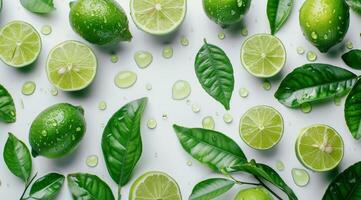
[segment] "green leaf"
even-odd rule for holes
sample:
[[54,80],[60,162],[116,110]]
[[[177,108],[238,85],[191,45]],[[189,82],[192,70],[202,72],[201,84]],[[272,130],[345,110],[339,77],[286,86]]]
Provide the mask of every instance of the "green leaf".
[[55,9],[54,7],[53,0],[20,0],[21,3],[23,7],[27,9],[29,11],[35,13],[41,14],[45,14],[50,12],[54,10]]
[[235,184],[235,182],[234,181],[222,178],[211,178],[213,179],[208,179],[201,182],[196,185],[193,189],[191,194],[189,198],[189,200],[209,200],[214,199],[230,190]]
[[302,104],[308,102],[315,102],[323,100],[328,99],[335,96],[342,96],[349,92],[357,80],[357,76],[353,73],[347,70],[334,66],[326,64],[307,64],[297,68],[290,73],[284,78],[275,94],[275,98],[277,98],[280,102],[286,106],[294,108],[294,107],[298,107]]
[[199,51],[196,57],[195,62],[195,71],[198,79],[203,88],[207,93],[224,106],[226,110],[230,110],[230,101],[234,87],[234,83],[233,68],[231,63],[229,59],[223,50],[216,46],[208,43],[204,41],[205,43]]
[[293,0],[268,0],[267,7],[267,15],[271,30],[271,33],[274,34],[280,29],[287,20],[292,10],[293,4]]
[[244,172],[249,173],[256,176],[256,177],[261,178],[267,181],[286,193],[290,200],[296,200],[298,199],[295,194],[292,190],[283,180],[278,174],[277,172],[270,167],[264,164],[258,163],[257,163],[253,160],[252,160],[248,163],[237,166],[233,168],[233,171]]
[[18,139],[11,133],[9,133],[9,135],[5,145],[3,154],[4,160],[9,170],[16,176],[20,178],[24,181],[27,182],[31,174],[32,170],[32,162],[30,153],[27,147],[23,142]]
[[355,50],[352,50],[348,52],[343,55],[342,56],[343,61],[350,67],[356,69],[361,69],[361,50],[357,50],[359,49]]
[[32,186],[30,190],[30,194],[28,199],[31,200],[39,200],[37,199],[46,200],[54,200],[57,196],[64,182],[65,177],[63,175],[56,173],[50,173],[45,176],[38,179]]
[[95,175],[84,173],[78,173],[74,174],[70,174],[67,176],[68,186],[74,200],[115,200],[114,196],[111,189],[110,188],[105,182]]
[[237,144],[230,138],[222,133],[211,130],[198,128],[187,128],[176,125],[172,125],[182,146],[192,157],[216,171],[221,172],[224,170],[229,170],[233,167],[247,162],[246,157],[243,152]]
[[346,3],[357,13],[361,15],[361,0],[346,0]]
[[338,175],[330,184],[327,189],[322,199],[323,200],[356,200],[361,199],[361,162],[357,162]]
[[107,168],[110,175],[114,181],[122,186],[126,184],[130,180],[132,172],[142,154],[142,144],[140,128],[141,119],[147,102],[147,98],[142,98],[128,103],[115,113],[108,122],[104,130],[102,140],[102,148]]
[[0,84],[0,119],[8,123],[11,123],[16,121],[16,111],[13,99],[7,90]]
[[358,80],[346,99],[345,103],[344,112],[346,123],[352,135],[355,139],[360,139],[361,137],[361,86],[361,80]]

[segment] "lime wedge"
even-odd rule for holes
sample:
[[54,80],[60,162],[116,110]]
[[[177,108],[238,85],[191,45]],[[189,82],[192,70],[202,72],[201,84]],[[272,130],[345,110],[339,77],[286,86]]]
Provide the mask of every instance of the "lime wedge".
[[262,106],[256,106],[248,110],[242,117],[240,121],[240,127],[239,129],[241,137],[246,144],[255,149],[262,150],[270,149],[278,143],[282,137],[283,133],[283,119],[280,113],[272,107],[266,106],[260,105]]
[[149,172],[136,179],[136,181],[131,185],[129,200],[181,200],[181,194],[178,186],[175,180],[168,175],[162,172]]
[[286,54],[285,49],[281,41],[276,37],[272,35],[266,34],[256,34],[246,40],[243,44],[241,48],[241,60],[242,64],[247,71],[254,76],[262,78],[268,78],[273,76],[280,72],[284,65],[286,60]]
[[328,171],[334,169],[339,164],[343,157],[344,149],[343,141],[340,135],[332,128],[326,125],[321,125],[317,124],[303,129],[298,137],[296,144],[296,153],[298,158],[303,165],[308,168],[314,171],[321,172]]
[[146,32],[155,35],[164,35],[174,31],[174,30],[178,28],[183,21],[185,17],[186,11],[186,0],[131,0],[130,3],[131,15],[133,20],[137,27]]
[[22,67],[27,66],[33,63],[38,57],[40,53],[41,49],[41,40],[39,35],[37,31],[29,24],[25,22],[21,21],[12,21],[3,27],[0,31],[0,57],[3,62],[8,65],[14,67]]
[[49,81],[56,87],[64,91],[77,91],[85,88],[90,85],[94,78],[96,74],[97,64],[97,60],[95,55],[89,47],[82,43],[75,41],[65,41],[52,49],[49,54],[46,68]]

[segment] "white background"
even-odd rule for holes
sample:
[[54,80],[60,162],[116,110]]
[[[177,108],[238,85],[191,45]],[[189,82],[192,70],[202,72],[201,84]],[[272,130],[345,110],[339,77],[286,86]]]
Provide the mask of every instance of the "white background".
[[[120,58],[117,64],[110,63],[111,49],[92,46],[99,60],[99,66],[96,78],[91,87],[82,92],[74,93],[61,92],[55,97],[49,93],[51,86],[47,79],[45,71],[45,61],[50,48],[65,40],[76,40],[86,42],[73,32],[68,22],[69,1],[55,0],[56,10],[47,16],[34,15],[22,8],[18,0],[5,0],[0,19],[1,26],[13,20],[24,20],[32,24],[39,30],[43,25],[48,24],[53,27],[53,33],[48,36],[42,36],[43,48],[38,61],[31,67],[23,69],[14,69],[0,62],[0,83],[4,85],[13,96],[17,109],[17,122],[13,124],[0,123],[0,150],[1,156],[8,132],[12,132],[27,144],[29,126],[38,113],[49,106],[62,101],[84,106],[88,130],[78,149],[66,158],[51,160],[40,157],[33,159],[33,172],[39,172],[39,176],[55,171],[65,174],[75,172],[89,172],[97,175],[106,181],[116,193],[116,185],[110,178],[107,172],[101,150],[100,143],[103,127],[113,113],[130,100],[146,96],[150,98],[142,123],[143,153],[130,182],[124,187],[122,194],[127,200],[129,187],[136,177],[150,170],[164,171],[176,179],[182,191],[183,197],[187,199],[194,185],[201,180],[218,176],[194,160],[192,167],[186,164],[190,158],[181,147],[171,126],[174,123],[190,127],[200,127],[202,118],[208,115],[214,116],[216,123],[216,130],[223,132],[234,139],[241,147],[247,156],[274,167],[276,160],[284,161],[286,169],[279,173],[296,193],[299,199],[316,200],[321,198],[334,173],[316,173],[310,172],[311,178],[309,185],[303,188],[298,187],[293,183],[290,170],[294,167],[302,168],[294,153],[294,143],[300,129],[311,124],[320,123],[331,125],[342,135],[345,145],[345,156],[340,166],[340,171],[360,160],[361,143],[353,140],[345,124],[343,116],[343,106],[336,106],[331,102],[315,106],[310,114],[287,108],[278,103],[273,96],[281,77],[296,67],[308,62],[304,56],[296,54],[296,48],[301,45],[307,50],[315,50],[319,57],[318,61],[346,67],[339,58],[345,50],[344,44],[335,47],[331,53],[321,55],[303,36],[298,23],[298,12],[303,2],[298,0],[287,23],[277,35],[283,42],[287,50],[287,63],[281,75],[272,80],[273,87],[270,92],[262,89],[262,80],[252,77],[241,66],[239,57],[241,44],[245,38],[239,35],[240,30],[225,30],[227,39],[220,41],[216,35],[223,30],[204,15],[201,0],[188,0],[188,9],[185,21],[178,32],[167,39],[163,39],[151,36],[137,29],[130,18],[130,29],[134,37],[131,43],[120,44],[116,50]],[[227,112],[202,89],[195,75],[193,66],[195,54],[202,45],[203,38],[207,38],[208,42],[221,46],[229,56],[233,64],[236,82],[230,112],[234,118],[233,124],[228,125],[223,122],[222,115]],[[272,105],[282,113],[285,123],[285,133],[277,147],[268,151],[257,151],[250,148],[238,136],[238,122],[241,115],[249,108],[260,104]],[[251,8],[243,23],[248,29],[250,34],[269,32],[265,0],[253,0]],[[18,199],[23,190],[23,183],[9,172],[2,158],[0,158],[0,199],[7,200]],[[188,99],[193,103],[201,104],[201,112],[195,115],[185,101],[175,101],[171,99],[172,84],[179,79],[188,80],[192,86],[192,93]],[[138,80],[134,86],[128,89],[118,89],[113,82],[113,78],[120,70],[130,70],[138,73]],[[352,12],[350,28],[344,41],[351,40],[356,48],[360,46],[361,18]],[[148,69],[140,69],[134,64],[133,55],[137,50],[147,50],[153,53],[154,61]],[[21,85],[28,80],[34,80],[38,86],[34,95],[24,97],[21,93]],[[174,47],[174,57],[168,60],[161,57],[161,49],[166,43]],[[95,168],[88,168],[85,163],[86,157],[92,154],[99,155],[99,165]],[[146,121],[151,118],[157,119],[158,127],[154,130],[149,130],[146,126]],[[239,97],[238,90],[241,86],[249,89],[250,95],[245,100]],[[65,184],[58,199],[67,200],[72,198]],[[179,44],[181,36],[186,36],[191,43],[187,48]],[[98,110],[98,103],[104,99],[108,105],[106,112]],[[239,187],[219,199],[233,199]],[[120,3],[129,16],[129,0],[124,0]],[[144,86],[150,82],[154,89],[148,92]],[[163,112],[169,115],[167,120],[162,119]],[[21,108],[21,99],[24,103],[24,109]]]

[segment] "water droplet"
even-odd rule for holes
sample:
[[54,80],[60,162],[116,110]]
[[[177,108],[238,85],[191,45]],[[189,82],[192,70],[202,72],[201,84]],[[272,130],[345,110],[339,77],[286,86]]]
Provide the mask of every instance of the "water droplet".
[[165,46],[162,51],[162,56],[167,59],[168,59],[172,58],[173,54],[173,48],[170,46]]
[[175,100],[182,100],[186,98],[190,95],[191,91],[191,87],[189,83],[187,81],[181,80],[179,80],[175,82],[172,88],[172,98]]
[[353,43],[351,41],[347,41],[345,45],[347,49],[353,49]]
[[147,91],[148,89],[148,91],[152,90],[152,84],[148,83],[147,83],[145,87]]
[[203,118],[202,122],[202,126],[205,130],[206,129],[214,130],[215,126],[215,123],[213,117],[209,116],[207,116]]
[[155,129],[157,126],[157,121],[154,119],[149,119],[147,122],[147,127],[150,129]]
[[54,87],[53,86],[50,90],[50,94],[53,96],[57,96],[58,94],[58,89]]
[[241,31],[241,35],[244,36],[248,36],[248,29],[246,27],[242,27]]
[[192,161],[190,160],[188,160],[186,164],[189,166],[192,166]]
[[272,88],[271,82],[269,80],[265,79],[262,85],[263,88],[268,91],[269,90]]
[[107,106],[106,102],[104,101],[100,101],[98,105],[98,109],[101,110],[106,110]]
[[182,36],[180,42],[182,46],[188,46],[189,44],[189,42],[188,37],[187,39],[184,35],[183,38]]
[[310,178],[308,172],[306,170],[302,169],[293,168],[291,171],[292,173],[292,177],[296,185],[302,187],[306,186],[309,182]]
[[312,110],[312,105],[311,104],[306,102],[307,103],[302,103],[300,106],[300,108],[303,113],[310,113]]
[[123,89],[128,88],[134,85],[137,80],[137,76],[134,72],[130,71],[121,71],[115,76],[114,81],[116,86]]
[[304,48],[302,47],[297,47],[297,49],[296,50],[299,55],[303,55],[305,52]]
[[342,102],[342,97],[338,96],[335,96],[334,99],[334,103],[336,106],[340,106]]
[[97,166],[98,164],[98,156],[96,155],[89,155],[86,159],[86,165],[89,167],[93,168]]
[[224,40],[225,38],[226,37],[224,32],[220,32],[219,34],[218,32],[218,37],[220,40]]
[[192,104],[192,111],[195,113],[199,113],[200,111],[200,106],[197,104]]
[[317,60],[317,54],[316,53],[312,51],[308,51],[307,54],[307,60],[311,62],[313,62]]
[[116,63],[120,60],[119,59],[118,55],[113,54],[112,56],[111,54],[110,60],[112,63]]
[[168,118],[168,115],[165,113],[162,114],[162,119],[165,120],[169,119]]
[[312,32],[311,35],[312,39],[316,40],[318,37],[317,33],[316,32]]
[[82,130],[81,127],[77,127],[76,130],[78,132],[80,132]]
[[240,87],[239,92],[240,97],[245,98],[249,95],[249,91],[245,88],[241,88]]
[[50,35],[52,31],[52,27],[49,25],[44,25],[43,27],[42,25],[41,32],[43,35]]
[[42,136],[46,137],[47,136],[47,132],[48,131],[44,130],[41,132]]
[[233,119],[232,115],[228,113],[227,113],[223,115],[223,118],[224,122],[228,124],[232,123]]
[[153,57],[151,53],[146,51],[139,51],[134,54],[134,59],[138,67],[143,69],[148,67],[152,62],[153,61]]
[[280,171],[283,171],[285,167],[283,162],[279,160],[277,160],[275,166],[276,164],[276,169]]
[[36,88],[36,86],[35,82],[31,81],[27,81],[23,84],[22,89],[22,93],[23,95],[27,95],[27,96],[31,95],[35,92]]

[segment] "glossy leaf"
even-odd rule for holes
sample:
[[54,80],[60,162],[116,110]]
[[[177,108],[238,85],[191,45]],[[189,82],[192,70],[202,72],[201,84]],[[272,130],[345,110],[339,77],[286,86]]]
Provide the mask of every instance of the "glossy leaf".
[[[346,53],[342,56],[343,61],[350,67],[356,69],[361,69],[361,50],[352,50]],[[361,5],[361,0],[360,3]]]
[[205,41],[205,43],[199,51],[196,56],[195,63],[195,71],[198,79],[204,90],[211,96],[220,103],[228,110],[230,109],[230,101],[234,87],[234,83],[233,68],[231,63],[224,51],[215,45],[209,44]]
[[286,193],[290,200],[296,200],[298,199],[295,194],[292,190],[283,180],[278,174],[277,172],[270,167],[264,164],[258,163],[257,163],[253,160],[249,161],[251,162],[241,165],[237,166],[233,168],[233,171],[244,172],[249,173],[256,176],[257,177],[263,179],[267,181]]
[[54,10],[55,9],[54,7],[53,0],[20,0],[21,3],[23,7],[27,9],[29,11],[34,13],[45,14],[50,12]]
[[16,176],[20,178],[24,181],[27,182],[31,174],[32,170],[32,162],[30,153],[27,147],[23,142],[18,139],[11,133],[10,132],[4,148],[3,154],[4,160],[9,170]]
[[114,196],[111,189],[110,188],[105,182],[98,177],[94,175],[85,173],[77,173],[75,174],[71,174],[67,176],[68,186],[74,200],[115,200]]
[[361,162],[359,162],[354,164],[341,173],[331,182],[326,191],[322,199],[323,200],[357,200],[361,199]]
[[0,120],[2,120],[8,123],[11,123],[16,121],[16,111],[13,99],[8,91],[0,84]]
[[31,200],[39,200],[37,199],[46,200],[54,200],[57,196],[59,193],[64,182],[65,177],[63,175],[56,173],[50,173],[43,177],[42,177],[35,181],[30,190],[30,194],[28,199]]
[[287,20],[292,10],[293,4],[293,0],[268,0],[267,5],[267,15],[271,30],[271,33],[274,34],[280,29]]
[[201,182],[196,185],[193,189],[191,194],[189,198],[189,200],[209,200],[214,199],[225,193],[231,189],[235,184],[235,182],[234,181],[222,178],[211,178],[213,179],[208,179]]
[[341,96],[347,94],[351,89],[357,80],[357,76],[353,73],[347,70],[334,66],[326,64],[307,64],[297,68],[290,73],[284,78],[275,94],[275,96],[280,102],[286,106],[291,107],[298,107],[302,104],[308,102],[315,102],[323,100],[328,99],[335,96]]
[[122,186],[128,182],[131,176],[132,172],[140,157],[142,152],[142,145],[140,128],[141,118],[147,102],[147,98],[142,98],[129,103],[124,106],[114,114],[108,122],[104,130],[102,140],[102,148],[107,168],[110,175],[114,181]]
[[233,167],[247,162],[246,157],[243,152],[237,144],[230,138],[222,133],[211,130],[198,128],[187,128],[176,125],[172,125],[182,146],[192,157],[216,171],[221,172],[224,170],[229,170]]
[[346,0],[347,4],[356,12],[361,15],[361,0]]
[[355,139],[360,139],[361,137],[361,80],[358,80],[346,99],[345,103],[344,112],[346,123],[352,135]]

